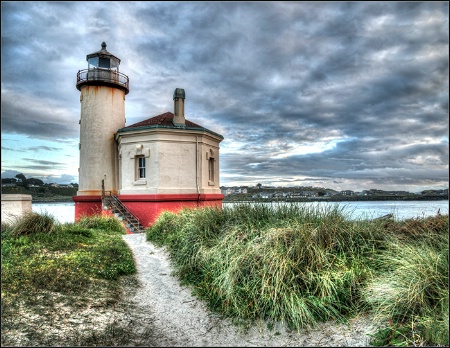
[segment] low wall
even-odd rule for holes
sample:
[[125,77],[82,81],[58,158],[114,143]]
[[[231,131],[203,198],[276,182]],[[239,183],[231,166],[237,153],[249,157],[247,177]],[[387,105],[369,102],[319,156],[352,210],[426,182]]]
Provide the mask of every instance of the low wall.
[[117,196],[129,210],[133,214],[138,218],[141,225],[145,227],[148,227],[152,225],[163,211],[169,211],[175,213],[179,212],[182,208],[192,208],[210,206],[218,206],[222,207],[222,201],[224,196],[221,194],[144,194],[138,195],[125,194]]
[[32,211],[32,196],[24,194],[1,194],[1,223],[13,223],[16,219],[20,217],[24,214]]
[[[130,212],[138,218],[141,225],[147,227],[152,225],[163,211],[177,212],[184,208],[190,208],[212,206],[217,206],[222,207],[223,194],[132,194],[125,194],[117,196]],[[75,203],[75,221],[78,221],[81,217],[86,216],[101,214],[103,209],[102,206],[101,196],[74,196],[73,199]]]

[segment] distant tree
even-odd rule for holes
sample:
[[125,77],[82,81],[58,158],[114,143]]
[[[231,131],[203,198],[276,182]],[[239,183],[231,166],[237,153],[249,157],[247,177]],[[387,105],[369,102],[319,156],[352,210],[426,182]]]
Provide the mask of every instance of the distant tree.
[[3,178],[2,177],[1,182],[6,184],[17,183],[17,179],[15,178]]
[[30,185],[36,185],[41,186],[45,183],[41,180],[36,178],[30,178],[26,180],[29,186]]
[[262,185],[263,184],[258,183],[256,186],[259,188],[257,189],[261,189]]
[[15,176],[18,180],[18,185],[21,186],[22,186],[27,189],[28,187],[27,179],[26,178],[24,174],[20,173]]
[[49,187],[39,187],[38,189],[38,193],[42,195],[48,192],[50,192],[48,188]]
[[17,178],[18,182],[22,182],[26,181],[26,178],[24,174],[20,173],[16,175],[15,174],[15,178]]

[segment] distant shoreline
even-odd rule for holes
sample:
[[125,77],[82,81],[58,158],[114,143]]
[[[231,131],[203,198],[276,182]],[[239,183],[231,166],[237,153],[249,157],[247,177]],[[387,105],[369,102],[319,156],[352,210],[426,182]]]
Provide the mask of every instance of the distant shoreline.
[[32,203],[74,203],[72,196],[68,197],[60,197],[52,199],[52,198],[47,199],[43,199],[37,198],[39,199],[32,198]]
[[364,197],[357,196],[353,197],[338,197],[316,198],[282,199],[271,198],[267,199],[224,199],[222,203],[247,202],[309,202],[338,202],[361,201],[433,201],[444,200],[448,201],[448,196],[423,196],[425,197],[418,196],[414,197],[410,196],[399,196],[395,197],[389,196],[384,196]]
[[[364,197],[357,196],[353,197],[342,197],[336,198],[332,197],[326,198],[319,198],[297,199],[225,199],[221,202],[225,203],[254,202],[262,203],[277,202],[287,202],[285,203],[294,202],[337,202],[360,201],[429,201],[448,200],[448,196],[443,197],[441,196],[425,196],[423,197],[419,196],[415,197],[407,196],[403,197],[403,196],[394,197],[390,196],[384,196]],[[43,199],[37,199],[33,198],[31,203],[38,203],[42,204],[49,203],[74,203],[72,196],[68,197],[63,197]]]

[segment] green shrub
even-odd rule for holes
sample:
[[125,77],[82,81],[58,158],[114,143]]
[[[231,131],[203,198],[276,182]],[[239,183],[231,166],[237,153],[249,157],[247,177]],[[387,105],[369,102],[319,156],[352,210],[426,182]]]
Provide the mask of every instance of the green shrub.
[[47,233],[51,228],[43,228],[42,218],[36,214],[31,215],[19,220],[12,230],[21,232],[2,239],[2,292],[9,294],[16,294],[27,297],[23,294],[46,290],[68,294],[80,294],[86,289],[105,280],[116,280],[122,275],[135,274],[135,267],[132,254],[122,237],[124,230],[122,225],[116,219],[110,218],[100,219],[96,217],[83,219],[82,223],[52,224],[51,233]]
[[[448,289],[448,217],[439,216],[421,220],[412,219],[388,228],[399,236],[397,241],[390,244],[389,248],[380,251],[377,256],[378,274],[367,285],[362,294],[366,301],[380,320],[389,321],[396,330],[402,329],[404,340],[408,343],[417,344],[417,340],[424,340],[435,344],[448,345],[448,314],[449,310]],[[389,332],[389,327],[384,331]]]
[[90,216],[82,217],[77,223],[82,227],[93,229],[101,229],[109,231],[113,231],[125,233],[125,229],[122,223],[117,218],[110,216],[98,215]]
[[338,206],[324,208],[314,207],[298,204],[287,204],[278,208],[264,204],[240,204],[232,207],[193,209],[185,209],[178,214],[164,213],[147,232],[147,239],[166,245],[182,282],[193,285],[197,294],[208,301],[210,307],[238,320],[262,319],[273,322],[282,321],[295,328],[314,325],[319,321],[331,319],[342,319],[350,312],[356,310],[360,287],[370,273],[369,264],[363,257],[384,242],[384,234],[378,231],[375,224],[366,223],[363,229],[346,220],[344,209]]
[[11,235],[12,237],[12,232],[13,226],[9,223],[2,222],[1,225],[1,235],[2,239],[5,238],[9,238]]
[[42,213],[40,214],[32,212],[28,212],[19,218],[15,224],[11,232],[13,236],[27,235],[39,233],[53,233],[55,226],[55,220],[53,216],[47,213]]
[[390,320],[391,324],[374,335],[373,344],[401,345],[426,341],[433,343],[447,344],[448,326],[448,215],[402,221],[388,220],[348,219],[345,207],[337,205],[322,207],[293,203],[276,207],[268,204],[238,204],[220,209],[216,208],[186,209],[178,213],[163,213],[153,226],[146,231],[147,239],[166,246],[176,271],[182,282],[192,286],[194,292],[208,303],[211,308],[239,322],[265,320],[271,327],[276,322],[283,322],[292,328],[314,326],[317,322],[332,319],[343,320],[362,311],[373,310],[378,320]]

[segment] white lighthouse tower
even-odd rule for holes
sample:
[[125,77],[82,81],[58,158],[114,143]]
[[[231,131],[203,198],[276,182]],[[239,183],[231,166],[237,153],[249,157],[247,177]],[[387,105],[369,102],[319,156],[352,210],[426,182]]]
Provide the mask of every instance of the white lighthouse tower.
[[117,195],[118,187],[118,172],[117,147],[113,136],[117,130],[125,126],[125,97],[129,92],[129,80],[127,76],[119,72],[120,59],[110,53],[106,49],[106,45],[104,41],[101,45],[101,50],[87,55],[88,69],[78,71],[76,87],[80,92],[81,114],[80,121],[80,144],[79,189],[74,199],[76,206],[75,212],[76,216],[93,214],[93,210],[101,209],[101,201],[102,191],[109,191]]

